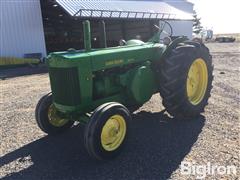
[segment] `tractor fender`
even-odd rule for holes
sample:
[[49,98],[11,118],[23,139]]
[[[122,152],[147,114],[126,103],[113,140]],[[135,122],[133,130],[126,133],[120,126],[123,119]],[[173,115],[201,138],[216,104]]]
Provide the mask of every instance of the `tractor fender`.
[[169,54],[172,50],[172,49],[176,48],[176,47],[179,43],[183,43],[183,42],[188,40],[188,38],[184,36],[180,36],[182,37],[179,37],[172,41],[167,47],[164,51],[162,55],[162,58],[165,58],[168,54],[169,56]]

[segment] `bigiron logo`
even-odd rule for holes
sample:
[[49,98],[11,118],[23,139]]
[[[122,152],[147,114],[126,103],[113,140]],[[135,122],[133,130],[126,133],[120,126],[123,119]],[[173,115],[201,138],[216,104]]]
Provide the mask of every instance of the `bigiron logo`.
[[194,162],[189,162],[183,161],[181,164],[180,168],[182,176],[183,175],[192,175],[196,176],[197,179],[203,179],[207,177],[205,176],[213,176],[218,174],[221,175],[228,174],[228,175],[232,174],[236,175],[237,173],[237,167],[233,165],[225,166],[220,165],[212,164],[209,162],[205,165],[199,165]]

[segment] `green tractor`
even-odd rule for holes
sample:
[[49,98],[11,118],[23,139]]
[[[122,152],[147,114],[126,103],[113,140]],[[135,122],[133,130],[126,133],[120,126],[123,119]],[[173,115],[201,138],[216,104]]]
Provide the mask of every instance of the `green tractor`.
[[[99,160],[105,160],[110,159],[116,156],[122,151],[128,132],[128,123],[131,119],[131,112],[135,109],[141,106],[150,99],[153,94],[160,92],[162,100],[167,112],[172,116],[179,119],[190,119],[199,116],[203,111],[208,102],[212,86],[213,72],[212,59],[208,49],[204,44],[187,40],[185,37],[179,37],[172,41],[169,36],[160,41],[160,33],[166,33],[163,28],[159,28],[157,33],[146,43],[139,40],[122,41],[121,46],[108,48],[94,49],[91,48],[91,44],[90,21],[83,21],[84,35],[84,50],[78,50],[70,49],[65,52],[54,52],[49,55],[47,61],[49,72],[51,88],[52,92],[44,96],[39,101],[35,113],[37,123],[41,130],[48,134],[53,135],[64,132],[73,126],[75,121],[86,124],[84,132],[84,143],[89,155]],[[106,37],[105,33],[102,37]]]

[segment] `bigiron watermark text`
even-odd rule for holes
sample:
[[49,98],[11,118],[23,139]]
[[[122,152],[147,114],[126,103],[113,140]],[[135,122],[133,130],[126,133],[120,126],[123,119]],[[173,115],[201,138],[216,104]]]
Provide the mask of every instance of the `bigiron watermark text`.
[[203,179],[207,177],[205,176],[214,175],[223,175],[227,174],[228,175],[232,174],[236,175],[237,173],[237,167],[233,165],[225,166],[213,164],[209,162],[207,164],[203,165],[196,164],[195,162],[188,162],[184,161],[182,162],[181,163],[181,167],[180,167],[182,176],[183,175],[192,175],[196,176],[197,179]]

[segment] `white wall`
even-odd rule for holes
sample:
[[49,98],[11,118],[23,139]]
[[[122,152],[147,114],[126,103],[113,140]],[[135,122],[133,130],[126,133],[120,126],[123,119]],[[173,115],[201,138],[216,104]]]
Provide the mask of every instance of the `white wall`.
[[0,57],[6,56],[15,57],[23,57],[24,54],[29,53],[42,53],[43,56],[46,56],[46,51],[42,19],[41,11],[40,0],[0,0]]
[[[179,36],[183,35],[189,37],[187,38],[192,39],[192,30],[193,22],[191,21],[169,21],[173,29],[173,36]],[[172,6],[178,9],[188,13],[193,13],[193,4],[185,0],[165,0],[165,2],[166,2]]]
[[192,39],[192,28],[193,22],[191,21],[170,21],[169,23],[171,24],[173,31],[173,36],[186,36],[190,39]]

